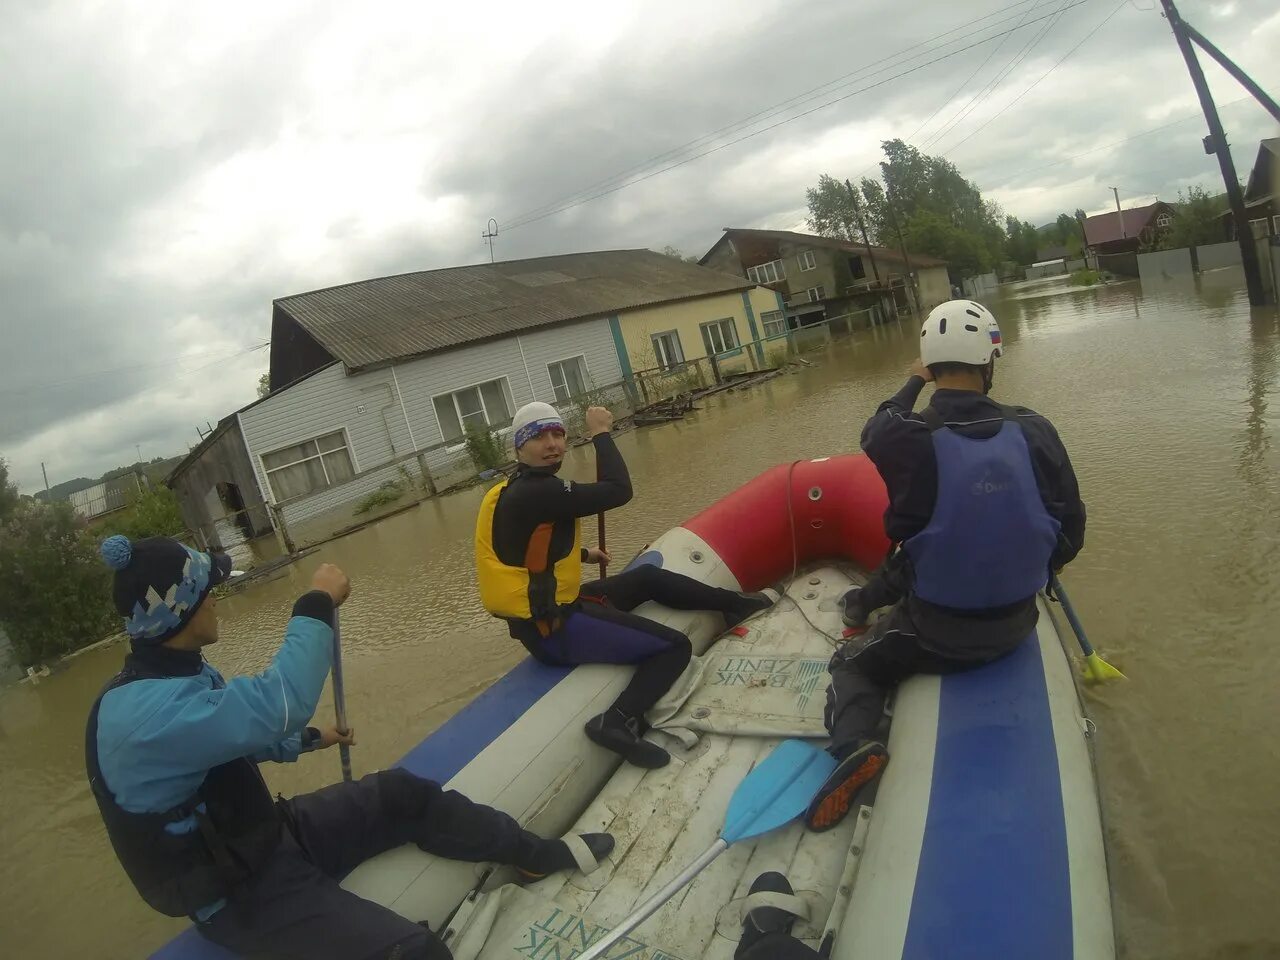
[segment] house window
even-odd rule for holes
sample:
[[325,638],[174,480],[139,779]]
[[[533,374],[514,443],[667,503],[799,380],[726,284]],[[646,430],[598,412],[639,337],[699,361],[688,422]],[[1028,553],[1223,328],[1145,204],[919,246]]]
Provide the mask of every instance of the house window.
[[814,287],[808,288],[807,293],[809,302],[816,302],[825,298],[825,293],[823,285],[819,285]]
[[785,317],[782,311],[770,311],[761,313],[761,319],[763,323],[763,331],[765,339],[783,335],[786,331],[787,327]]
[[785,272],[782,260],[776,260],[748,268],[746,272],[749,279],[761,284],[774,283],[785,279]]
[[1172,216],[1166,212],[1161,212],[1156,219],[1156,225],[1158,229],[1166,229],[1172,225]]
[[861,256],[853,256],[848,259],[848,265],[852,279],[858,280],[866,278],[866,270],[865,265]]
[[353,462],[344,431],[340,430],[301,443],[261,455],[261,459],[273,497],[276,503],[317,491],[352,478],[354,474]]
[[652,335],[651,339],[658,368],[664,371],[672,369],[683,363],[684,359],[678,332],[674,330]]
[[460,444],[468,431],[491,429],[509,424],[512,418],[512,405],[509,386],[505,377],[432,398],[433,403],[444,441],[449,444]]
[[799,258],[801,271],[806,272],[817,268],[816,259],[814,252],[810,250],[804,250]]
[[548,370],[556,401],[560,403],[567,402],[570,398],[582,396],[589,390],[589,377],[584,356],[581,355],[548,364]]
[[707,354],[712,355],[724,353],[739,346],[736,334],[736,326],[732,317],[702,324],[700,328]]
[[1268,236],[1268,222],[1266,218],[1260,219],[1255,219],[1250,221],[1250,225],[1252,230],[1252,235],[1255,239]]
[[1272,216],[1273,235],[1280,236],[1280,216]]

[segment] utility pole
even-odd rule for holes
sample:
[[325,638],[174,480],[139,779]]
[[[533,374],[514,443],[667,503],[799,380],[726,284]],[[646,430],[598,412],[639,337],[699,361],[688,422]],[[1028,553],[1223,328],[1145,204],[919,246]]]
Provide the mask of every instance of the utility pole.
[[498,225],[496,219],[490,218],[486,227],[486,231],[482,234],[482,238],[486,241],[489,247],[491,265],[494,261],[494,241],[498,235]]
[[869,240],[867,231],[856,192],[852,186],[850,180],[846,179],[845,183],[856,219],[865,245],[875,278],[877,286],[881,285],[881,280]]
[[1122,234],[1122,238],[1127,239],[1127,231],[1123,216],[1123,212],[1118,195],[1118,187],[1112,187],[1114,197],[1117,211],[1119,218]]
[[1266,302],[1256,244],[1250,228],[1242,194],[1224,129],[1186,28],[1172,0],[1160,1],[1186,63],[1204,113],[1210,134],[1205,141],[1206,151],[1217,155],[1235,225],[1250,305],[1263,306]]
[[1184,20],[1180,20],[1180,25],[1187,35],[1216,61],[1252,95],[1276,120],[1280,123],[1280,105],[1263,90],[1257,83],[1198,31]]
[[907,283],[912,299],[917,320],[921,311],[918,294],[915,287],[915,283],[910,260],[901,231],[892,194],[886,184],[886,204],[899,244],[907,272]]
[[47,472],[44,461],[41,464],[46,491],[47,501],[51,501],[51,494],[50,487],[47,475]]

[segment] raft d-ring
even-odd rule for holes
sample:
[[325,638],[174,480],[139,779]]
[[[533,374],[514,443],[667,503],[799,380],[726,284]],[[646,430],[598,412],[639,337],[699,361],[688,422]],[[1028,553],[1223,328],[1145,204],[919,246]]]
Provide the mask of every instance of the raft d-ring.
[[811,501],[818,501],[822,498],[823,494],[822,488],[817,486],[809,488],[808,497]]
[[690,554],[690,560],[694,563],[702,563],[704,560],[704,554],[698,550],[693,550]]
[[821,529],[825,522],[821,519],[813,519],[810,524],[813,529]]
[[1079,717],[1078,719],[1084,734],[1086,738],[1092,738],[1096,731],[1096,725],[1092,719],[1088,717]]

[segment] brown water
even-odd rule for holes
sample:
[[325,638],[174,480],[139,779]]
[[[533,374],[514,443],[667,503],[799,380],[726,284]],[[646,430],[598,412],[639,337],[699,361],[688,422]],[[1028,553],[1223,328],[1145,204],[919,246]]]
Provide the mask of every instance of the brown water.
[[[996,396],[1035,407],[1053,419],[1071,451],[1090,512],[1086,550],[1065,577],[1092,638],[1132,679],[1094,695],[1119,932],[1126,956],[1138,958],[1255,958],[1280,956],[1280,826],[1275,811],[1280,792],[1280,647],[1280,451],[1276,446],[1280,336],[1275,311],[1249,311],[1236,275],[1228,273],[1201,284],[1145,290],[1136,283],[1080,292],[1052,282],[1026,286],[998,305],[1009,355],[998,373]],[[343,565],[356,587],[343,616],[349,711],[358,732],[357,772],[390,764],[520,658],[521,651],[477,605],[472,568],[472,528],[480,490],[418,507],[323,548],[286,577],[221,602],[223,640],[208,655],[225,673],[259,670],[274,652],[292,601],[322,559]],[[95,691],[118,666],[123,651],[118,646],[87,653],[41,685],[0,690],[0,956],[38,958],[143,956],[182,927],[144,908],[112,857],[82,775],[83,719]],[[714,397],[684,423],[624,434],[618,442],[635,475],[636,500],[610,517],[610,548],[620,558],[775,462],[850,450],[867,415],[900,384],[916,346],[913,331],[870,331],[816,358],[819,365],[760,387]],[[338,776],[336,752],[265,769],[274,789],[309,790]],[[593,468],[580,450],[568,470],[585,478]]]

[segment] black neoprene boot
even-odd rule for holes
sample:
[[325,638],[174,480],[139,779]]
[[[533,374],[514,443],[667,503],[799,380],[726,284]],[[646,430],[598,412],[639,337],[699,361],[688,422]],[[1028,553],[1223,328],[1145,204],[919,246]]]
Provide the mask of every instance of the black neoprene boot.
[[611,708],[604,713],[590,719],[584,727],[588,738],[599,745],[619,754],[628,762],[641,768],[654,769],[665,766],[670,760],[669,754],[659,746],[643,739],[641,735],[641,722],[639,718],[626,716],[616,708]]

